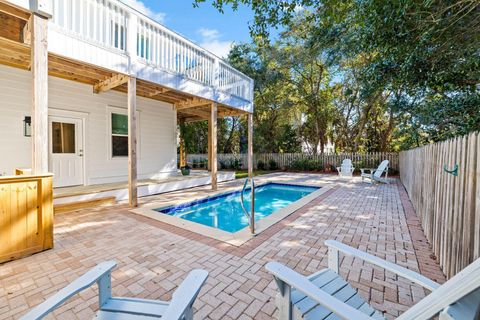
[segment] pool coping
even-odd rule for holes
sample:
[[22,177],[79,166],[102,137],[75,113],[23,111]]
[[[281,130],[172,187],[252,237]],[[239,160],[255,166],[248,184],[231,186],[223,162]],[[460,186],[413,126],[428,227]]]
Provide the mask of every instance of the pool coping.
[[[236,232],[232,233],[197,223],[159,212],[159,205],[152,204],[129,211],[194,233],[227,243],[234,246],[240,246],[259,235],[264,231],[282,220],[307,204],[313,201],[323,194],[334,188],[336,185],[315,185],[292,182],[289,185],[320,188],[319,189],[277,211],[266,217],[256,222],[255,227],[255,235],[250,234],[249,225]],[[205,195],[193,198],[183,201],[178,201],[174,204],[164,205],[163,208],[185,204],[206,198],[216,197],[233,192],[230,189],[229,191],[219,192],[205,197]],[[267,183],[275,183],[275,181],[268,181]]]

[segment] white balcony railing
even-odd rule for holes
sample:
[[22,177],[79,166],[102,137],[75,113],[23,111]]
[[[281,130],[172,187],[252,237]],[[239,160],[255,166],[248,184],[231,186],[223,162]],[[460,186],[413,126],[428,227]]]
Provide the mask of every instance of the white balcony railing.
[[[112,0],[53,0],[52,17],[53,25],[70,35],[95,44],[110,50],[123,53],[133,59],[138,59],[149,65],[167,72],[179,75],[202,84],[219,90],[227,94],[239,97],[250,102],[253,100],[253,80],[232,67],[218,57],[140,13],[118,1]],[[129,43],[132,37],[135,42],[133,46]]]

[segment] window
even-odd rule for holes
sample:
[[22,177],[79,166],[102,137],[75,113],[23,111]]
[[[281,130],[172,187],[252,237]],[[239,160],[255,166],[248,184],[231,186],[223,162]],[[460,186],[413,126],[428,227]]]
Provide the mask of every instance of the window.
[[128,156],[128,119],[127,115],[115,113],[111,113],[111,143],[112,157],[121,157]]
[[75,124],[71,123],[52,122],[52,153],[57,154],[66,153],[72,154],[76,152],[75,147]]

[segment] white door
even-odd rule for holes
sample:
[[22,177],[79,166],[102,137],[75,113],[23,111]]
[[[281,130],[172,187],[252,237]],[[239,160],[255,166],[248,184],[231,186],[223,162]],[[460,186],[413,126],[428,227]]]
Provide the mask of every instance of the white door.
[[54,187],[62,187],[80,185],[84,185],[83,136],[83,123],[82,119],[53,116],[49,116],[49,133],[50,131],[49,148],[50,152],[49,163],[50,171],[54,173]]

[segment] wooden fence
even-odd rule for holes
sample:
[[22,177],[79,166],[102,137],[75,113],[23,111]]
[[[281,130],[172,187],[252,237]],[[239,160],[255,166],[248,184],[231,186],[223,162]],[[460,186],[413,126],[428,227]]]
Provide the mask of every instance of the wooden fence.
[[[398,153],[386,153],[377,152],[361,154],[359,153],[325,154],[311,155],[303,153],[272,153],[254,154],[254,168],[257,169],[260,161],[266,165],[267,170],[269,167],[269,163],[272,159],[280,169],[290,169],[295,163],[303,160],[314,161],[315,163],[324,167],[328,165],[340,166],[342,160],[347,158],[351,159],[356,169],[365,168],[377,167],[382,160],[388,159],[390,162],[389,168],[393,171],[398,171],[399,167],[398,162]],[[218,154],[217,157],[219,168],[231,168],[237,162],[240,168],[247,169],[247,154]],[[207,154],[187,154],[187,161],[190,165],[205,166],[207,159]]]
[[[421,222],[424,231],[444,272],[448,277],[452,277],[475,259],[480,257],[480,136],[478,132],[469,135],[407,151],[400,153],[400,176]],[[452,171],[458,164],[458,176],[448,172],[444,169]]]
[[53,247],[53,223],[52,174],[37,176],[0,176],[0,263],[10,260],[16,259],[30,254],[48,249]]

